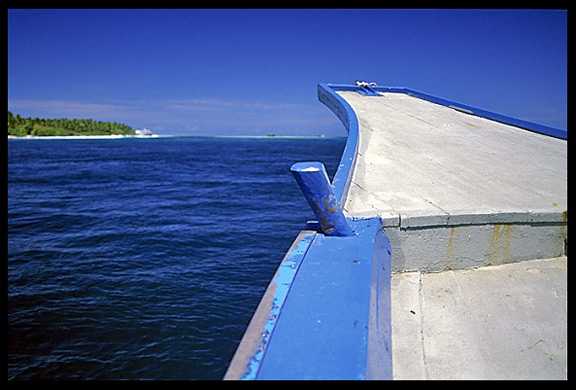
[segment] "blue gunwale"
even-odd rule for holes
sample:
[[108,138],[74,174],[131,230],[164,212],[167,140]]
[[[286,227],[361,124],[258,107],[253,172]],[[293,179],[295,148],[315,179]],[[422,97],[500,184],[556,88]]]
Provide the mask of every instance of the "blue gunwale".
[[333,179],[332,184],[334,188],[334,194],[339,201],[341,206],[345,204],[356,159],[358,147],[359,133],[359,129],[357,117],[352,108],[344,99],[335,92],[337,90],[357,90],[361,88],[352,85],[318,84],[318,98],[324,104],[335,114],[345,127],[348,133],[347,142],[340,161],[339,167]]
[[[448,99],[436,96],[432,94],[406,87],[398,86],[371,86],[372,89],[378,92],[403,93],[448,107],[458,109],[464,112],[518,127],[531,131],[561,139],[567,140],[567,130],[534,122],[498,113]],[[320,84],[318,88],[319,90],[319,100],[324,101],[320,97],[321,89],[323,95],[328,94],[337,95],[335,91],[363,91],[362,87],[357,85],[339,84]],[[354,123],[357,125],[357,119],[345,121],[335,112],[349,132],[355,132]],[[350,106],[346,103],[346,111],[353,111]],[[330,106],[327,107],[335,111]]]
[[[302,231],[285,257],[260,304],[228,370],[225,379],[307,378],[334,379],[391,378],[390,302],[389,287],[391,252],[388,241],[383,231],[380,218],[350,220],[355,232],[352,236],[344,237],[325,236],[318,231]],[[348,131],[348,139],[336,174],[332,182],[334,196],[341,205],[345,202],[357,155],[359,130],[356,116],[350,105],[329,86],[318,85],[319,99],[337,115]],[[313,318],[321,310],[327,310],[322,327]],[[342,303],[353,302],[348,310],[340,310]],[[323,362],[327,353],[337,360]],[[319,287],[324,293],[314,295]],[[296,349],[294,343],[306,345]],[[347,353],[334,353],[333,348]],[[344,322],[348,327],[342,328]]]
[[[332,237],[319,234],[317,225],[302,231],[285,257],[260,304],[231,364],[225,379],[268,379],[272,378],[299,379],[307,378],[326,379],[342,378],[349,379],[392,378],[390,290],[391,249],[379,218],[350,220],[356,233],[349,237]],[[340,120],[348,132],[348,139],[332,184],[334,195],[341,205],[345,204],[357,157],[359,137],[359,125],[354,109],[335,91],[352,91],[365,92],[360,85],[336,84],[318,84],[318,97]],[[481,109],[404,87],[371,86],[372,90],[378,92],[403,93],[475,115],[557,138],[567,139],[567,131]],[[338,302],[351,301],[350,310],[342,310]],[[321,321],[316,319],[317,313],[325,313]],[[343,349],[345,353],[335,353],[334,347]],[[336,355],[343,358],[331,362]],[[320,287],[323,294],[316,293]],[[321,328],[319,324],[330,323]],[[347,331],[342,326],[345,322]]]

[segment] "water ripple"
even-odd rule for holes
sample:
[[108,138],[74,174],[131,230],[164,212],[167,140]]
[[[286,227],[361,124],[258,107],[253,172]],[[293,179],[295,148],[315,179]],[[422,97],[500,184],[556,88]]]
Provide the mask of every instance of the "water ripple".
[[327,140],[238,140],[179,138],[140,140],[67,140],[59,141],[9,140],[8,149],[8,377],[12,379],[221,379],[255,308],[288,247],[306,220],[313,217],[288,171],[291,163],[312,158],[324,161],[332,173],[337,166],[344,142]]

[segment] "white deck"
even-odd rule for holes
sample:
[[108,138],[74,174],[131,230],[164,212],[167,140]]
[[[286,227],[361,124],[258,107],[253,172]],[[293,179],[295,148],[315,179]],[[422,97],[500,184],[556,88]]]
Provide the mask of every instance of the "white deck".
[[395,379],[565,379],[567,375],[567,263],[566,256],[551,259],[535,260],[491,267],[433,273],[410,272],[394,274],[392,278],[392,318],[393,374]]
[[395,379],[493,379],[566,378],[567,300],[566,292],[567,182],[567,141],[554,138],[465,113],[404,94],[384,93],[380,96],[365,96],[355,92],[338,92],[352,107],[357,115],[360,129],[358,157],[344,210],[348,215],[362,217],[381,216],[391,245],[393,270],[392,283],[392,338]]
[[364,96],[354,92],[339,92],[355,110],[360,126],[359,158],[354,173],[351,188],[345,208],[352,215],[364,214],[399,215],[402,221],[415,217],[445,218],[449,216],[485,214],[489,216],[505,212],[522,213],[556,213],[560,216],[567,207],[567,142],[468,114],[401,93],[388,93],[381,97]]
[[393,246],[393,271],[437,271],[500,264],[531,259],[563,256],[567,226],[567,141],[543,135],[462,112],[401,93],[385,93],[381,96],[365,96],[355,92],[338,92],[352,107],[357,115],[360,129],[358,156],[344,210],[348,215],[361,217],[382,216],[387,234]]

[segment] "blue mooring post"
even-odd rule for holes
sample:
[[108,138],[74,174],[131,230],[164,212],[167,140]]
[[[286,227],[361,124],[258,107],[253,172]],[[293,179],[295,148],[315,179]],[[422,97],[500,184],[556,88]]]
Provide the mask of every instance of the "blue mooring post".
[[335,196],[325,168],[323,164],[319,162],[303,162],[292,165],[291,171],[316,216],[319,220],[322,232],[329,236],[349,236],[353,235],[353,231],[344,214]]

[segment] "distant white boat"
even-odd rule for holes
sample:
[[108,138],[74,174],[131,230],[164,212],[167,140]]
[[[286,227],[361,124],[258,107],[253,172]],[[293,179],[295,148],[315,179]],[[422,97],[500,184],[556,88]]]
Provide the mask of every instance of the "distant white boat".
[[148,136],[152,137],[159,136],[151,131],[151,130],[145,128],[143,129],[135,130],[136,135],[139,136]]

